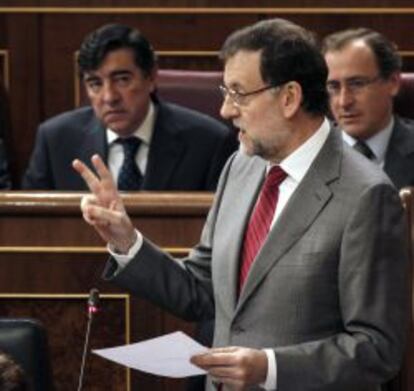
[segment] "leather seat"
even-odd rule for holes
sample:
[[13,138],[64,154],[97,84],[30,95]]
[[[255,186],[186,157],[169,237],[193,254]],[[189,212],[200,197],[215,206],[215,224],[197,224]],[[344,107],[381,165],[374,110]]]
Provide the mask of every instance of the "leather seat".
[[398,94],[395,99],[394,106],[395,111],[401,116],[409,118],[414,119],[414,73],[402,73],[401,78],[401,88]]
[[36,320],[24,318],[0,318],[0,349],[12,357],[14,361],[22,367],[26,375],[30,390],[37,391],[52,391],[52,378],[47,337],[46,331],[42,325]]
[[158,96],[165,100],[202,112],[222,121],[219,112],[223,99],[218,87],[222,82],[222,72],[216,71],[199,71],[189,70],[161,69],[158,73],[158,77],[157,90]]

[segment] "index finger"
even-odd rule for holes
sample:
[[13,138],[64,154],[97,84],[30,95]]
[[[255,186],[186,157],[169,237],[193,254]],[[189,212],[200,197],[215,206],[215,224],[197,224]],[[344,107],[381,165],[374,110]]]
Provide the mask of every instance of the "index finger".
[[82,177],[89,189],[93,192],[93,190],[99,183],[99,179],[85,163],[78,159],[76,159],[72,161],[72,166]]

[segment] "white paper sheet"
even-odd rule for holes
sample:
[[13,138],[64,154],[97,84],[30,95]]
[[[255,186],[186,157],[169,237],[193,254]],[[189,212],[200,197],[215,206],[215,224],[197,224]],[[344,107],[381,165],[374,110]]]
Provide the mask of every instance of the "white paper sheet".
[[206,372],[189,362],[191,356],[202,353],[209,350],[182,332],[178,331],[163,336],[137,343],[104,349],[94,350],[92,352],[100,356],[128,367],[161,376],[177,378],[203,374]]

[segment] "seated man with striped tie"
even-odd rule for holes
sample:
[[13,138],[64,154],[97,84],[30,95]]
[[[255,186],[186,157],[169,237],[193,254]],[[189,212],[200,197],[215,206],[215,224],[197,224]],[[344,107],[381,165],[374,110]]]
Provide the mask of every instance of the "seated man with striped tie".
[[35,146],[21,186],[25,189],[52,190],[86,190],[85,184],[71,168],[71,161],[77,157],[88,161],[92,154],[99,154],[109,166],[121,190],[154,190],[211,191],[215,190],[221,170],[226,160],[238,147],[236,134],[222,123],[206,115],[158,99],[156,94],[157,74],[156,56],[149,42],[138,30],[119,24],[104,25],[86,37],[79,50],[78,63],[81,77],[91,105],[64,113],[46,121],[38,129]]
[[382,168],[394,183],[397,188],[414,185],[414,122],[393,114],[393,100],[400,88],[400,76],[402,61],[395,45],[380,33],[366,28],[358,28],[337,32],[326,37],[323,44],[323,51],[329,70],[327,86],[330,97],[330,106],[334,118],[343,132],[343,137],[346,142]]
[[313,35],[299,26],[283,19],[269,19],[236,31],[225,42],[221,50],[224,67],[222,115],[239,128],[240,149],[226,164],[198,245],[180,263],[148,240],[132,225],[110,172],[98,156],[91,157],[96,174],[78,159],[73,164],[93,193],[84,196],[81,205],[84,219],[108,242],[111,256],[104,270],[104,277],[141,298],[146,299],[187,320],[200,320],[215,316],[214,347],[206,353],[192,357],[192,363],[208,371],[207,390],[240,391],[278,390],[283,391],[377,391],[398,372],[402,362],[410,313],[409,270],[404,215],[397,191],[381,169],[344,144],[341,134],[326,118],[329,103],[326,88],[328,69]]

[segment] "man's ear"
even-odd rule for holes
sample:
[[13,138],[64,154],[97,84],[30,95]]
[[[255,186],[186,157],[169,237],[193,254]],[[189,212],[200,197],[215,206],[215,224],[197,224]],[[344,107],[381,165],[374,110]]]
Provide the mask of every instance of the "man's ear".
[[148,73],[147,79],[150,83],[150,93],[154,92],[156,90],[157,84],[158,72],[158,68],[159,67],[155,66],[154,67],[149,74]]
[[389,87],[391,96],[394,97],[397,95],[400,89],[401,85],[401,76],[400,72],[394,72],[388,79]]
[[282,86],[283,90],[281,91],[282,97],[282,108],[285,118],[289,119],[293,117],[297,113],[300,108],[303,96],[302,89],[299,83],[295,81],[291,81]]

